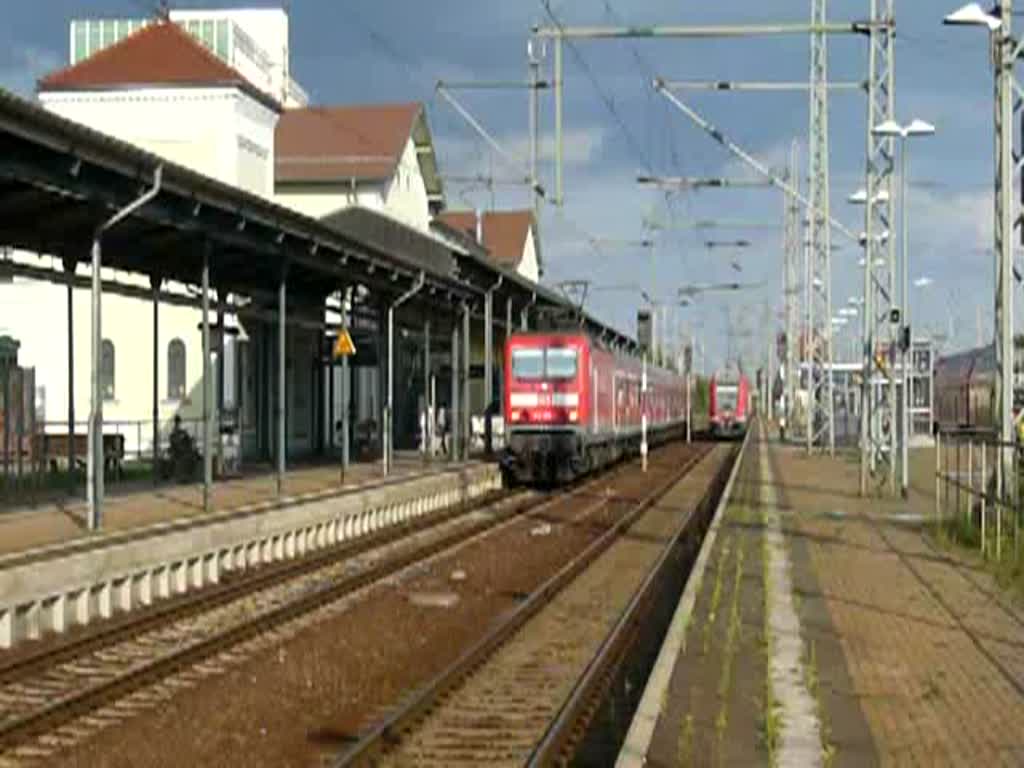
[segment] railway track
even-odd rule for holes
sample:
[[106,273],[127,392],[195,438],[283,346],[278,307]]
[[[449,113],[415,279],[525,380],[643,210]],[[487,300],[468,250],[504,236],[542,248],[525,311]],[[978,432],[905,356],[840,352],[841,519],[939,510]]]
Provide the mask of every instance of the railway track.
[[[457,509],[411,530],[408,526],[372,540],[294,562],[262,568],[250,579],[227,583],[191,600],[149,612],[140,617],[18,659],[0,668],[0,765],[7,758],[42,758],[167,698],[179,687],[190,685],[247,656],[267,636],[280,641],[282,630],[291,634],[361,590],[523,518],[545,517],[572,508],[575,521],[606,506],[608,498],[591,490],[624,470],[621,466],[608,474],[553,496],[523,490],[469,510]],[[590,495],[597,499],[580,510],[577,501]]]
[[677,507],[653,510],[678,481],[699,467],[701,478],[694,480],[686,506],[692,511],[708,508],[706,502],[723,484],[735,450],[722,446],[714,449],[715,461],[701,462],[712,450],[709,446],[686,457],[682,465],[652,462],[656,475],[635,487],[624,515],[507,615],[483,638],[388,716],[369,727],[358,741],[335,760],[334,767],[361,765],[419,765],[456,766],[546,764],[564,761],[580,741],[615,670],[635,638],[638,618],[657,592],[665,563],[674,555],[674,545],[688,525],[690,516],[679,515]]

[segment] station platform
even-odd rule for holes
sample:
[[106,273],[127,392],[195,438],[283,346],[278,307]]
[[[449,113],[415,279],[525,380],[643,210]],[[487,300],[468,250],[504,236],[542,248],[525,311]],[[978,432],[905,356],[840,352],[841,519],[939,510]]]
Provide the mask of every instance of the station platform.
[[96,535],[86,529],[87,503],[80,495],[43,504],[0,512],[0,556],[113,532],[120,532],[164,522],[270,504],[286,504],[313,495],[354,492],[377,485],[411,479],[458,466],[444,461],[427,462],[417,453],[397,453],[390,476],[384,478],[379,461],[350,464],[342,479],[339,464],[321,464],[289,468],[285,476],[281,497],[277,496],[276,476],[269,467],[254,467],[238,478],[215,482],[211,489],[209,510],[203,510],[202,484],[163,484],[155,487],[145,481],[134,483],[132,487],[108,489],[103,512],[103,531]]
[[469,500],[501,488],[502,480],[498,465],[477,460],[463,463],[427,462],[418,454],[397,454],[390,474],[384,478],[379,463],[350,465],[342,482],[339,465],[289,469],[279,496],[274,474],[259,474],[214,484],[209,511],[203,510],[201,485],[169,486],[111,496],[105,501],[103,530],[91,533],[83,527],[84,506],[81,502],[10,512],[0,516],[0,648],[111,616],[220,581],[222,574],[284,559],[360,537]]
[[618,762],[620,766],[776,764],[780,766],[953,765],[1021,765],[1024,758],[1024,607],[966,552],[940,545],[929,522],[934,511],[932,461],[917,459],[908,500],[860,498],[858,456],[808,456],[802,449],[778,444],[756,430],[749,437],[731,494],[721,507],[662,648]]

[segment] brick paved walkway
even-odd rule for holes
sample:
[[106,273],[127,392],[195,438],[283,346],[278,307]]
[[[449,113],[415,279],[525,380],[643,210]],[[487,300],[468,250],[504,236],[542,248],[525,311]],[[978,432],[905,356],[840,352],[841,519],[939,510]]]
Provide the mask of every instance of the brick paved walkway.
[[911,513],[930,516],[933,499],[915,489],[908,502],[859,499],[857,464],[842,458],[806,457],[801,450],[774,446],[770,451],[786,535],[795,555],[795,588],[801,603],[802,623],[811,630],[826,725],[835,749],[833,764],[934,765],[1024,765],[1024,610],[1002,593],[988,574],[936,548],[924,530],[898,519]]

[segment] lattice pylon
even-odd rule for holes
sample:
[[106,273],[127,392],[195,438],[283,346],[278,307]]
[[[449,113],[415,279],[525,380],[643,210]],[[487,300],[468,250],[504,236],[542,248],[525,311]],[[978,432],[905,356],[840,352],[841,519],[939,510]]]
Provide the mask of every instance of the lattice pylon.
[[[808,347],[808,406],[806,444],[809,451],[816,448],[834,452],[834,408],[832,360],[831,263],[831,236],[829,190],[829,171],[827,35],[822,31],[812,31],[810,37],[809,176],[810,180],[809,245],[808,325],[806,343]],[[827,20],[827,0],[812,0],[811,23],[823,28]]]
[[890,493],[895,493],[896,417],[896,382],[891,373],[896,329],[891,320],[896,283],[893,185],[895,140],[891,137],[875,136],[871,128],[895,117],[894,30],[894,0],[871,0],[871,21],[869,47],[868,99],[866,130],[866,169],[864,302],[862,316],[864,325],[861,433],[861,494],[867,494],[870,486],[881,487],[888,480]]
[[[784,383],[786,422],[791,433],[796,435],[796,394],[798,378],[799,319],[800,307],[800,281],[797,274],[801,250],[800,202],[790,194],[784,194],[784,273],[783,277],[785,336]],[[799,188],[799,144],[795,139],[791,145],[789,166],[787,170],[787,181],[794,188]]]
[[[994,202],[994,245],[995,267],[994,340],[996,363],[996,400],[995,409],[1000,441],[1007,447],[1015,441],[1014,416],[1014,293],[1013,286],[1015,232],[1024,223],[1019,195],[1024,149],[1021,145],[1023,90],[1015,74],[1016,65],[1024,52],[1024,43],[1013,38],[1011,27],[1014,14],[1012,0],[999,0],[997,11],[1002,24],[993,36],[993,58],[996,70],[994,119],[996,154]],[[1013,449],[1005,447],[998,452],[997,493],[1015,503],[1019,493]]]

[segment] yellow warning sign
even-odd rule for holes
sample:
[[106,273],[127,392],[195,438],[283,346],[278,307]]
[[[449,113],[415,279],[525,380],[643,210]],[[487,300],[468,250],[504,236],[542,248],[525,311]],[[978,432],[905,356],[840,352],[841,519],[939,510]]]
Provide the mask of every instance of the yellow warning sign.
[[876,365],[883,375],[888,375],[887,362],[884,353],[878,352],[875,357],[875,361]]
[[356,349],[349,333],[347,329],[342,328],[337,337],[333,349],[333,357],[336,358],[347,356],[351,356],[356,354]]

